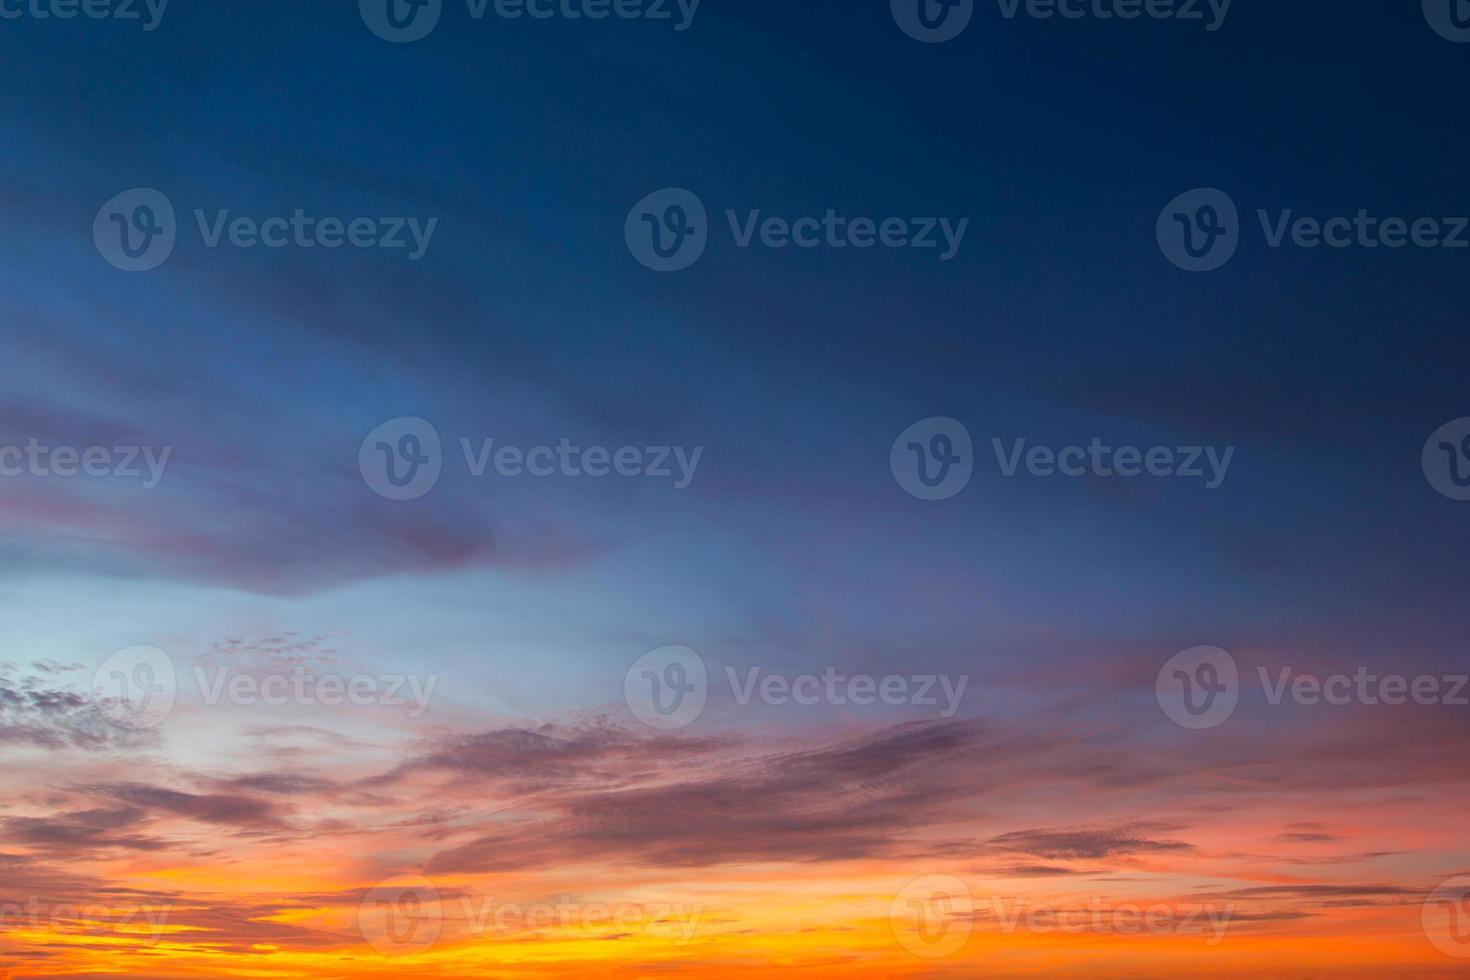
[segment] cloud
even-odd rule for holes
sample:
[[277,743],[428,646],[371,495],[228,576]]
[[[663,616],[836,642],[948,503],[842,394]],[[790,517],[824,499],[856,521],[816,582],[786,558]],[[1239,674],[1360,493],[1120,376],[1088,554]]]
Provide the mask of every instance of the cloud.
[[168,846],[168,842],[157,838],[122,832],[140,824],[146,815],[142,809],[126,807],[57,813],[42,818],[28,817],[12,817],[0,819],[0,833],[9,842],[75,851],[107,847],[141,850],[158,850]]
[[252,830],[275,829],[283,826],[274,804],[254,797],[225,794],[193,794],[142,783],[120,783],[87,787],[86,791],[96,795],[112,798],[149,812],[171,814],[206,823],[232,826]]
[[54,751],[73,749],[94,752],[133,750],[158,745],[158,736],[153,732],[119,729],[109,722],[91,693],[54,685],[61,676],[79,672],[82,668],[50,661],[37,661],[24,668],[14,663],[0,663],[0,745],[27,746]]
[[712,754],[731,746],[730,740],[687,736],[655,735],[631,731],[599,718],[588,721],[544,724],[533,728],[507,728],[445,737],[423,746],[424,751],[367,784],[383,786],[421,773],[450,773],[457,779],[493,779],[513,781],[526,791],[592,778],[603,786],[608,779],[621,782],[648,770],[651,760],[669,761]]
[[220,781],[218,785],[227,788],[291,796],[320,794],[335,788],[337,784],[328,779],[289,772],[270,772],[242,776]]
[[[594,858],[661,867],[686,867],[750,861],[837,861],[889,854],[904,845],[905,833],[933,821],[939,807],[968,795],[966,765],[975,763],[986,738],[984,726],[972,721],[904,724],[817,749],[743,758],[713,773],[696,767],[682,774],[677,759],[654,784],[604,787],[591,781],[542,796],[540,818],[507,826],[436,854],[428,863],[429,873],[525,868]],[[566,745],[558,745],[551,754],[551,771],[567,773]]]
[[1054,860],[1090,859],[1155,852],[1188,851],[1194,846],[1181,841],[1155,838],[1148,835],[1164,828],[1157,825],[1139,823],[1110,827],[1087,827],[1056,830],[1026,830],[1013,832],[991,838],[989,845],[1000,851],[1011,851]]

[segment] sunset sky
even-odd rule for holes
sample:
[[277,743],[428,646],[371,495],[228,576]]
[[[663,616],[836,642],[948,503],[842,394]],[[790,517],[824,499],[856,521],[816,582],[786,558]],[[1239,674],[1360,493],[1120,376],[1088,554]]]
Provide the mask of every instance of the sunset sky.
[[[479,18],[448,0],[432,34],[404,44],[377,37],[354,2],[172,0],[153,29],[122,19],[58,19],[0,0],[1,119],[1,462],[50,456],[0,477],[0,980],[571,977],[1432,978],[1470,975],[1470,705],[1449,691],[1470,668],[1470,506],[1427,481],[1426,439],[1470,410],[1465,334],[1470,249],[1269,248],[1255,212],[1450,218],[1470,212],[1462,99],[1470,48],[1437,36],[1418,5],[1236,4],[1218,31],[1183,21],[1010,18],[982,1],[962,36],[928,45],[905,35],[888,0],[703,0],[687,29],[658,19]],[[968,219],[958,249],[741,247],[727,214],[796,217]],[[1024,445],[1230,449],[1222,478],[1006,475],[1003,454]],[[1221,270],[1190,274],[1159,253],[1159,209],[1190,188],[1224,188],[1241,210],[1240,252]],[[290,215],[401,224],[409,248],[212,246],[202,222]],[[642,200],[666,187],[691,190],[708,210],[708,249],[689,269],[655,272],[629,246]],[[898,471],[911,425],[953,418],[973,440],[970,483],[946,500],[922,500]],[[1204,645],[1226,651],[1240,676],[1230,717],[1193,728],[1170,719],[1171,657]],[[156,189],[175,210],[177,244],[157,269],[125,272],[95,238],[140,188]],[[566,445],[665,458],[669,476],[500,473],[493,451]],[[1278,697],[1294,678],[1361,675],[1437,679],[1436,702]],[[437,483],[397,500],[372,461],[432,430]],[[663,715],[636,692],[688,680],[697,662],[703,710]],[[96,449],[113,470],[67,476],[58,449]]]

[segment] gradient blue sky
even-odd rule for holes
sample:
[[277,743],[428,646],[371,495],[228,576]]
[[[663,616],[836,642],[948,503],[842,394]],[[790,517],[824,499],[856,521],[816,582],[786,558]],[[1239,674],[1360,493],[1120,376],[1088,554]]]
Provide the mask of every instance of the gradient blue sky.
[[[1464,144],[1451,107],[1462,52],[1426,34],[1417,9],[1378,17],[1375,53],[1342,10],[1236,8],[1229,41],[1171,22],[1110,25],[996,20],[943,47],[896,38],[883,5],[704,5],[695,29],[671,38],[655,24],[459,21],[418,44],[387,47],[333,5],[264,4],[247,16],[208,4],[179,4],[151,35],[106,23],[16,24],[1,35],[10,84],[4,181],[10,219],[4,317],[12,326],[6,421],[19,434],[80,440],[125,431],[178,447],[164,491],[104,502],[157,534],[228,507],[233,519],[190,530],[210,552],[11,543],[7,575],[141,573],[291,597],[422,568],[482,564],[507,592],[528,566],[594,593],[609,575],[631,587],[592,629],[634,628],[650,635],[801,621],[824,609],[883,648],[934,623],[959,655],[1037,652],[1039,642],[1169,642],[1204,630],[1233,630],[1241,643],[1285,628],[1326,643],[1454,644],[1464,623],[1444,582],[1466,572],[1466,531],[1451,502],[1425,498],[1415,460],[1424,437],[1462,408],[1462,257],[1453,252],[1267,252],[1257,240],[1216,276],[1186,276],[1159,260],[1150,229],[1160,203],[1191,185],[1224,186],[1241,204],[1314,213],[1455,214]],[[674,496],[657,487],[445,484],[436,513],[410,513],[368,495],[352,470],[356,442],[384,417],[428,416],[446,437],[705,444],[696,490]],[[1007,480],[985,467],[967,495],[941,508],[917,508],[886,477],[886,444],[914,418],[953,414],[987,440],[1225,443],[1240,447],[1225,489]],[[164,188],[179,209],[438,216],[434,248],[419,264],[366,253],[206,251],[194,234],[156,275],[127,277],[98,262],[85,231],[101,200],[136,185]],[[972,217],[964,251],[950,264],[923,253],[734,250],[725,236],[684,276],[646,276],[621,245],[622,214],[643,193],[672,183],[696,188],[712,210]],[[381,523],[427,539],[406,547],[365,529]],[[902,587],[870,573],[876,561],[904,577]]]

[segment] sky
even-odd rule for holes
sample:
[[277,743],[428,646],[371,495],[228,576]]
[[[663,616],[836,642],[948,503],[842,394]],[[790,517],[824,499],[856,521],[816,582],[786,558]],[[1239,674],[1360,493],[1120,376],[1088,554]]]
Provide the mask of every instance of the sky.
[[487,0],[210,3],[205,0],[0,0],[0,200],[9,234],[0,235],[0,610],[0,979],[695,977],[1455,977],[1470,969],[1470,845],[1466,845],[1470,498],[1470,392],[1465,383],[1470,216],[1459,92],[1470,64],[1461,0],[1401,5],[938,0]]

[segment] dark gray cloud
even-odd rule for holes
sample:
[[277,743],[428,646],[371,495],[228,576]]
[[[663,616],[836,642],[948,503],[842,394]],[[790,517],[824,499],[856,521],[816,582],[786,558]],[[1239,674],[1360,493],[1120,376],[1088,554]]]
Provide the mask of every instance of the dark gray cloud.
[[1177,840],[1155,837],[1155,833],[1169,828],[1153,824],[1139,823],[1119,826],[1024,830],[1007,833],[990,839],[989,846],[999,851],[1011,851],[1051,860],[1081,860],[1159,852],[1193,850],[1193,845]]

